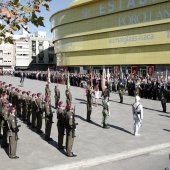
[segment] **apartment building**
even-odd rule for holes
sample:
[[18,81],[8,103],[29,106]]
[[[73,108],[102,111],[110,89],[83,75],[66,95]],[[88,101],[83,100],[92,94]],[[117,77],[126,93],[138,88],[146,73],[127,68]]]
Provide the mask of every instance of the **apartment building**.
[[0,69],[4,71],[9,70],[13,70],[15,65],[15,49],[13,44],[6,43],[8,44],[1,44],[0,47]]
[[29,56],[32,61],[31,61],[30,65],[30,69],[35,69],[35,70],[39,69],[41,70],[45,70],[49,67],[56,64],[56,59],[54,53],[54,46],[52,42],[52,38],[48,38],[46,37],[46,33],[41,31],[39,31],[32,34],[30,34],[28,39],[29,43],[29,52],[30,50]]

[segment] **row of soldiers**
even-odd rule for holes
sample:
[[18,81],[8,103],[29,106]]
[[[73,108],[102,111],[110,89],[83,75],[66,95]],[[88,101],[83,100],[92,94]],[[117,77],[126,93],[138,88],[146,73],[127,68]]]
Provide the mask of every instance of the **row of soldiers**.
[[[46,85],[45,92],[46,97],[43,99],[42,93],[33,94],[32,95],[30,91],[26,92],[12,86],[12,84],[6,85],[6,82],[0,82],[0,97],[1,95],[0,103],[1,107],[2,105],[1,111],[0,122],[3,128],[3,131],[1,147],[8,147],[7,139],[7,135],[11,129],[16,132],[18,131],[18,127],[16,123],[16,116],[15,119],[15,128],[13,128],[8,124],[9,120],[9,114],[11,111],[17,115],[18,117],[22,117],[22,120],[27,122],[27,125],[32,125],[32,128],[36,128],[37,133],[42,133],[42,121],[45,117],[45,141],[49,141],[53,139],[50,137],[53,120],[53,112],[51,106],[51,92],[48,84]],[[55,101],[57,117],[58,121],[57,125],[58,129],[58,149],[64,149],[63,142],[64,135],[66,130],[66,148],[67,156],[75,156],[77,155],[71,152],[73,143],[74,135],[74,121],[69,121],[72,120],[73,111],[71,109],[71,92],[69,95],[69,90],[66,91],[66,96],[68,96],[66,100],[68,105],[64,108],[63,102],[59,102],[60,98],[60,92],[56,85],[55,90]],[[16,144],[18,139],[14,138],[12,142],[13,144],[14,152],[8,156],[14,159],[19,158],[16,155]],[[42,114],[45,113],[45,116]],[[11,105],[12,107],[8,106]],[[1,134],[1,128],[0,131]]]

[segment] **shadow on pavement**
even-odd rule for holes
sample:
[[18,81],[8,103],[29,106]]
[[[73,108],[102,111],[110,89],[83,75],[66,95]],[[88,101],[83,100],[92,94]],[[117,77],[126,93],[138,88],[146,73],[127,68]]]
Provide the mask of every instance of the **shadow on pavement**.
[[159,114],[158,115],[160,116],[170,118],[170,116]]
[[75,117],[80,119],[86,122],[94,125],[99,127],[103,127],[102,126],[92,121],[93,122],[87,122],[87,120],[81,116],[77,115],[75,115]]
[[[4,148],[0,148],[4,150],[7,156],[8,156],[9,152],[9,147],[2,147]],[[2,136],[0,136],[0,145],[2,143]],[[0,147],[1,147],[2,146],[0,146]]]
[[113,128],[124,132],[129,134],[134,135],[134,134],[126,130],[125,129],[118,126],[113,125],[109,124],[107,125]]
[[165,131],[170,132],[170,130],[166,129],[162,129]]
[[82,101],[87,103],[87,100],[76,98],[75,99],[75,100]]
[[[117,103],[131,106],[133,104],[121,103],[117,101],[111,100],[109,100],[115,103]],[[150,108],[144,107],[143,108],[145,109],[155,111],[163,113],[162,112],[162,111]]]

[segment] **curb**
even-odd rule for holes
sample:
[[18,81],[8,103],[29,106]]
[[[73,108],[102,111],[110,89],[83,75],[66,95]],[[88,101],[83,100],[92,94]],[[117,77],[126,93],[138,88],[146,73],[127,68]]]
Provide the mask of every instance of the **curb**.
[[163,143],[165,144],[154,145],[154,146],[142,148],[134,150],[121,152],[122,153],[117,153],[105,156],[98,157],[89,159],[85,159],[81,161],[69,163],[67,164],[62,164],[51,167],[49,167],[38,169],[36,170],[68,170],[84,168],[95,166],[101,164],[107,163],[108,162],[121,160],[130,158],[141,155],[156,151],[164,149],[170,147],[170,143]]

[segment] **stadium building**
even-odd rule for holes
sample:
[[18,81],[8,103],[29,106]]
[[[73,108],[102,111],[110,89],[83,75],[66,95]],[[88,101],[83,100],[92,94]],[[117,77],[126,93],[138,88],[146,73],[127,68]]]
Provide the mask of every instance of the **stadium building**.
[[123,70],[139,72],[139,69],[144,75],[148,72],[149,74],[158,73],[167,69],[170,70],[170,0],[76,0],[70,3],[68,8],[57,12],[52,15],[50,19],[52,26],[52,31],[54,39],[54,48],[57,59],[57,65],[62,66],[94,66],[94,69],[104,65],[109,67],[114,70],[114,66],[122,65]]

